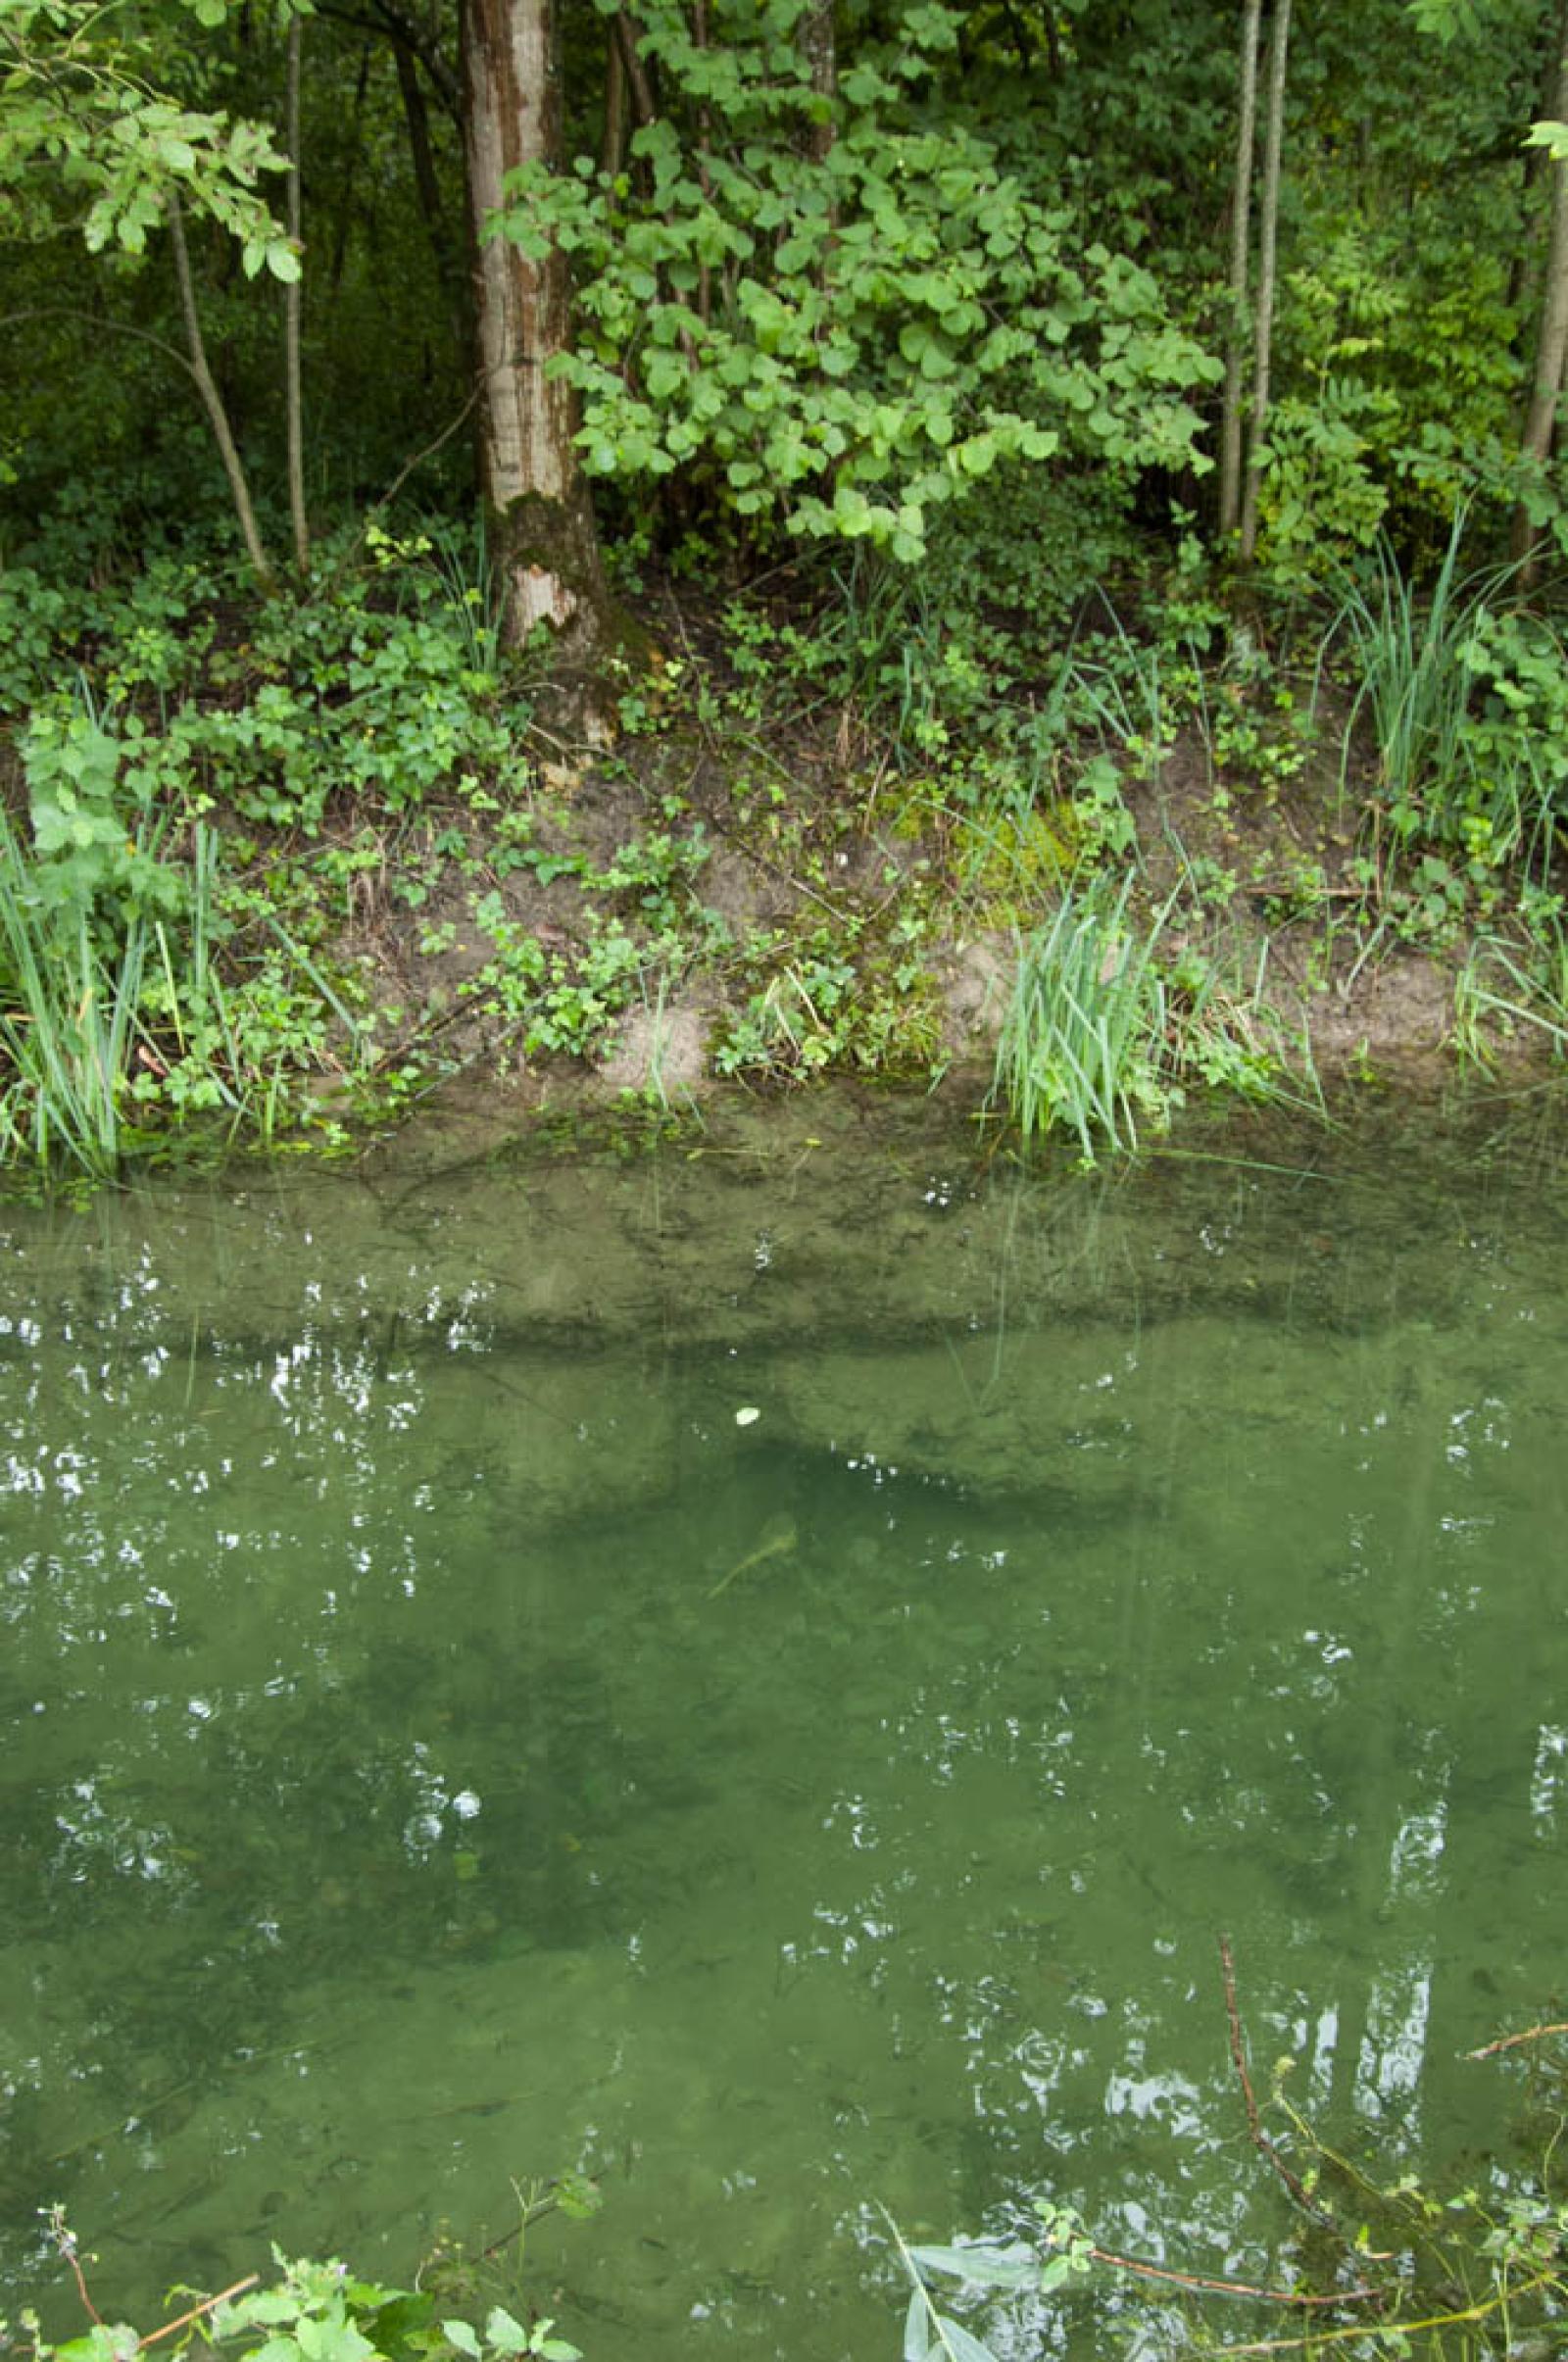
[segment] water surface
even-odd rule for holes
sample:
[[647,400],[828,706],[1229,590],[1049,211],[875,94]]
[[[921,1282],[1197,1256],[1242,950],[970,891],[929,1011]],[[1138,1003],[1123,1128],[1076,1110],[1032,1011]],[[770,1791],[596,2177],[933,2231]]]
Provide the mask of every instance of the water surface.
[[[7,1477],[0,1663],[0,2314],[46,2285],[35,2210],[59,2198],[98,2262],[100,2301],[149,2322],[172,2281],[219,2286],[284,2245],[405,2277],[435,2239],[504,2233],[515,2184],[579,2167],[603,2183],[600,2219],[533,2235],[535,2284],[595,2362],[704,2354],[859,2362],[897,2351],[899,2306],[878,2205],[923,2236],[1014,2222],[1037,2191],[1081,2205],[1102,2244],[1201,2272],[1281,2270],[1289,2203],[1251,2155],[1228,2046],[1216,1939],[1229,1933],[1258,2078],[1288,2049],[1298,2096],[1341,2136],[1434,2164],[1499,2139],[1500,2074],[1459,2054],[1543,2013],[1561,1978],[1568,1755],[1568,1633],[1561,1579],[1568,1342],[1564,1188],[1552,1141],[1214,1138],[1121,1181],[991,1165],[935,1115],[831,1106],[630,1162],[499,1161],[160,1188],[67,1214],[6,1213],[0,1401]],[[1155,2334],[1093,2294],[1029,2325],[1016,2346],[1125,2352]]]

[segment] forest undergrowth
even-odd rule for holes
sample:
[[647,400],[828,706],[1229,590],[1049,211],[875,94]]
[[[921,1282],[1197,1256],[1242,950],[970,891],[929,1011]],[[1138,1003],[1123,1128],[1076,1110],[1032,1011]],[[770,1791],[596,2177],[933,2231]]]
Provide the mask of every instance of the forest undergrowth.
[[505,655],[482,536],[428,517],[345,550],[304,594],[249,607],[215,562],[171,555],[120,583],[73,593],[24,566],[0,575],[0,684],[11,814],[0,837],[0,1143],[22,1164],[106,1176],[126,1156],[247,1143],[346,1148],[461,1075],[495,1083],[510,1107],[571,1098],[585,1076],[630,1109],[692,1119],[718,1079],[765,1089],[829,1072],[966,1089],[980,1113],[1025,1137],[1058,1131],[1089,1160],[1161,1130],[1195,1091],[1314,1103],[1339,1080],[1546,1070],[1568,1043],[1559,809],[1568,770],[1568,666],[1550,615],[1520,599],[1508,566],[1469,567],[1458,523],[1430,592],[1418,598],[1386,543],[1311,606],[1227,593],[1194,540],[1034,630],[1020,613],[867,552],[724,582],[623,549],[621,578],[648,637],[614,681],[612,727],[564,736],[542,664]]

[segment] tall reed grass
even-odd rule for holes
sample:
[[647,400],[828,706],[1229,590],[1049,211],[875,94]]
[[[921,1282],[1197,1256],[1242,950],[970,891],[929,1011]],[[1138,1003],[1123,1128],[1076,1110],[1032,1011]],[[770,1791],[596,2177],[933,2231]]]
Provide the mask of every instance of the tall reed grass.
[[209,1139],[216,1123],[220,1142],[244,1131],[268,1143],[298,1110],[301,1068],[337,1063],[327,1053],[327,1022],[336,1023],[353,1065],[363,1072],[370,1035],[310,956],[270,913],[264,923],[277,945],[235,983],[220,963],[220,856],[214,831],[197,826],[189,860],[177,865],[178,921],[132,907],[109,910],[63,889],[48,861],[28,850],[0,811],[0,1159],[100,1181],[112,1177],[130,1151],[150,1145],[160,1119],[195,1117]]
[[1057,1128],[1077,1135],[1085,1165],[1102,1149],[1116,1155],[1137,1150],[1141,1123],[1162,1124],[1184,1098],[1187,1083],[1233,1093],[1257,1103],[1297,1105],[1323,1113],[1323,1099],[1304,1027],[1298,1034],[1265,995],[1266,946],[1249,985],[1235,957],[1216,959],[1177,924],[1178,893],[1144,916],[1134,909],[1131,877],[1114,892],[1104,876],[1066,888],[1052,917],[1016,941],[1013,980],[997,1052],[990,1104],[1002,1101],[1026,1139]]
[[1077,1134],[1086,1163],[1094,1162],[1098,1144],[1118,1152],[1136,1147],[1139,1115],[1160,1112],[1165,1101],[1158,1074],[1167,1017],[1166,988],[1154,957],[1164,913],[1141,931],[1130,913],[1133,881],[1129,878],[1114,895],[1099,884],[1067,891],[1046,924],[1017,938],[1013,983],[999,1041],[992,1096],[1001,1096],[1025,1138],[1058,1127]]
[[1494,1066],[1496,1034],[1517,1034],[1524,1027],[1559,1061],[1568,1057],[1568,941],[1559,920],[1539,929],[1527,945],[1490,934],[1478,938],[1456,978],[1454,996],[1454,1041],[1461,1058],[1484,1070]]
[[1385,537],[1374,548],[1370,581],[1347,584],[1339,613],[1323,641],[1324,658],[1340,643],[1348,648],[1357,685],[1348,717],[1342,763],[1342,790],[1348,787],[1358,724],[1368,723],[1377,751],[1381,791],[1395,806],[1415,808],[1424,789],[1453,780],[1462,765],[1465,725],[1472,683],[1463,651],[1499,579],[1494,571],[1465,576],[1459,571],[1464,519],[1457,516],[1431,595],[1422,599]]
[[132,916],[113,949],[103,949],[84,906],[52,899],[37,864],[24,853],[8,819],[0,812],[0,1154],[47,1165],[61,1160],[92,1178],[112,1173],[122,1154],[131,1054],[138,1032],[142,984],[151,937],[146,919]]

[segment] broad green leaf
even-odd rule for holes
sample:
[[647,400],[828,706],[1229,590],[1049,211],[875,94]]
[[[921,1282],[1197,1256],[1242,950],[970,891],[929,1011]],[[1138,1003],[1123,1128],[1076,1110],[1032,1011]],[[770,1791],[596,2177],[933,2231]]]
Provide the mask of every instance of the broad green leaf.
[[1568,123],[1544,120],[1533,124],[1527,136],[1526,145],[1545,149],[1556,163],[1568,161]]
[[981,2242],[963,2246],[911,2247],[910,2254],[922,2271],[937,2271],[981,2286],[1011,2288],[1036,2288],[1041,2265],[1034,2251],[1020,2241],[1002,2246]]
[[947,2316],[938,2315],[938,2325],[952,2362],[999,2362],[996,2352],[958,2322]]
[[580,2350],[566,2340],[554,2337],[549,2334],[554,2328],[553,2318],[546,2318],[538,2324],[528,2344],[527,2351],[545,2358],[545,2362],[581,2362]]
[[462,2319],[453,2318],[442,2321],[442,2333],[449,2342],[461,2352],[470,2357],[470,2362],[481,2362],[482,2349],[479,2337],[471,2326]]
[[370,2362],[375,2348],[353,2322],[336,2314],[325,2319],[301,2318],[296,2333],[300,2352],[307,2362]]
[[491,2311],[485,2323],[485,2338],[497,2352],[514,2355],[527,2351],[529,2343],[528,2335],[511,2314],[497,2305]]
[[[266,2338],[260,2346],[251,2350],[247,2362],[300,2362],[301,2348],[295,2337],[285,2335],[277,2335]],[[289,2302],[285,2318],[297,2319],[298,2307]]]

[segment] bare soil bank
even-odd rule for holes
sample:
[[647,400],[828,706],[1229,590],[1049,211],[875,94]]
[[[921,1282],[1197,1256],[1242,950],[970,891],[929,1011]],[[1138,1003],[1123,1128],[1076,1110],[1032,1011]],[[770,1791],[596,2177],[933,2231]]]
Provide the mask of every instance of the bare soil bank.
[[[835,1070],[985,1100],[1022,942],[1059,901],[1067,833],[1047,814],[999,847],[986,827],[867,757],[846,715],[761,748],[740,749],[683,728],[600,749],[556,748],[541,768],[522,860],[505,823],[464,811],[461,860],[432,862],[429,897],[413,909],[386,875],[363,875],[338,949],[368,972],[372,1001],[440,1052],[448,1106],[523,1110],[613,1103],[627,1093],[677,1108],[702,1101],[727,1081],[770,1089]],[[1410,941],[1377,917],[1346,827],[1339,782],[1320,776],[1215,799],[1197,747],[1178,741],[1152,780],[1126,792],[1137,839],[1118,858],[1140,878],[1134,906],[1176,959],[1189,949],[1229,978],[1237,1023],[1252,1028],[1289,1095],[1366,1084],[1433,1092],[1454,1082],[1517,1088],[1550,1080],[1549,1041],[1535,1025],[1463,1025],[1455,1000],[1473,949],[1466,935]],[[534,945],[573,991],[591,997],[595,949],[612,929],[644,942],[674,926],[684,948],[619,1009],[585,1022],[581,1053],[529,1044],[497,961],[497,941]],[[663,876],[622,883],[631,844],[672,847]],[[453,814],[418,824],[428,844],[453,845]],[[814,980],[833,970],[834,1007],[823,1009]]]

